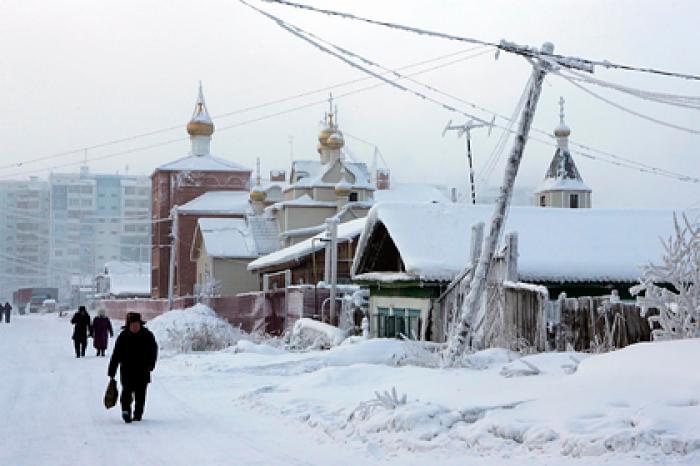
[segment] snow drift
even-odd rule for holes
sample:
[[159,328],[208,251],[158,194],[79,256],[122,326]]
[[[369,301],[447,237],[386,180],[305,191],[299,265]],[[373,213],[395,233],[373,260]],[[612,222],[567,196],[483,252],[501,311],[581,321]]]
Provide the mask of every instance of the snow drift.
[[148,328],[153,332],[161,351],[167,353],[179,353],[195,351],[213,351],[220,350],[235,344],[244,335],[241,331],[216,314],[212,309],[205,305],[198,304],[192,307],[182,310],[172,310],[157,317],[148,323]]

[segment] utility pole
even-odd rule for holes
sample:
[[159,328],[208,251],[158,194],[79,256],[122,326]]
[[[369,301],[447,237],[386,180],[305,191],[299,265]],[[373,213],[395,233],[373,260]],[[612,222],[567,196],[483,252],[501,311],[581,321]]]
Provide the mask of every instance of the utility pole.
[[[482,344],[481,327],[484,317],[482,310],[482,299],[487,286],[487,279],[493,259],[496,248],[504,226],[507,210],[510,204],[514,184],[539,98],[545,76],[554,61],[548,58],[540,57],[534,62],[527,99],[522,112],[518,129],[514,144],[506,166],[501,192],[496,202],[491,220],[489,232],[471,281],[469,292],[462,306],[461,311],[451,329],[445,356],[447,365],[455,365],[465,350],[468,342],[468,337],[472,337],[472,344]],[[555,49],[552,43],[544,43],[539,52],[544,55],[551,55]]]
[[468,161],[472,204],[475,205],[476,203],[475,185],[473,164],[470,139],[471,141],[470,131],[473,129],[485,126],[489,128],[488,134],[490,135],[496,117],[493,118],[490,124],[480,123],[476,123],[473,119],[463,125],[452,125],[452,120],[449,121],[443,131],[443,138],[448,130],[457,130],[457,137],[465,136],[465,149]]
[[330,324],[335,326],[337,322],[336,309],[336,302],[337,268],[337,229],[338,221],[332,218],[326,220],[330,240],[326,255],[329,256],[330,262],[330,293],[329,302]]
[[172,310],[174,295],[175,265],[175,261],[177,252],[178,234],[178,211],[177,213],[178,206],[176,205],[172,207],[170,215],[171,223],[171,232],[170,237],[171,241],[169,263],[168,286],[168,310]]

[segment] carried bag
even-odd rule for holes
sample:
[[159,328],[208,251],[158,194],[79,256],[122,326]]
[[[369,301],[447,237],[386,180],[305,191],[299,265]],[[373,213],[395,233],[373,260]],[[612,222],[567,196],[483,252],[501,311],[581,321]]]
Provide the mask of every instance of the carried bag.
[[106,409],[109,409],[116,405],[118,397],[118,392],[116,380],[111,379],[108,384],[104,397],[104,404]]

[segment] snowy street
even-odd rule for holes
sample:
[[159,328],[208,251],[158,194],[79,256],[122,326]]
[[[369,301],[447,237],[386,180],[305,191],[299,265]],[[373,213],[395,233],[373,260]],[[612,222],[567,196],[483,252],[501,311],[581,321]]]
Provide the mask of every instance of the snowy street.
[[[410,362],[422,357],[398,340],[352,340],[328,351],[293,352],[241,339],[233,346],[217,352],[163,352],[153,377],[142,423],[123,424],[117,407],[107,411],[102,404],[108,358],[97,358],[89,346],[86,359],[74,358],[69,320],[52,315],[16,316],[10,325],[0,324],[0,394],[1,465],[108,465],[348,464],[483,464],[484,458],[492,465],[539,464],[611,465],[696,464],[700,459],[699,408],[700,378],[696,371],[682,369],[700,347],[700,340],[637,345],[621,351],[593,356],[571,353],[548,353],[522,358],[504,350],[488,350],[469,356],[470,369],[444,370],[419,367]],[[395,386],[399,397],[395,406],[378,403],[373,392],[389,392]],[[168,313],[191,326],[197,316],[186,310]],[[166,316],[152,321],[152,328],[163,330]]]
[[328,464],[327,458],[334,458],[334,464],[356,464],[362,453],[353,452],[345,445],[340,451],[337,445],[322,444],[299,428],[259,414],[251,415],[247,409],[235,403],[236,386],[243,381],[236,377],[214,378],[162,376],[168,360],[161,360],[149,389],[143,423],[123,424],[117,407],[107,411],[101,402],[108,379],[106,374],[110,351],[105,358],[96,358],[94,349],[89,346],[84,359],[76,359],[73,352],[69,319],[47,316],[16,316],[10,325],[0,325],[0,346],[3,356],[0,360],[0,465],[24,466],[55,465],[211,465],[246,464],[257,465],[286,464]]

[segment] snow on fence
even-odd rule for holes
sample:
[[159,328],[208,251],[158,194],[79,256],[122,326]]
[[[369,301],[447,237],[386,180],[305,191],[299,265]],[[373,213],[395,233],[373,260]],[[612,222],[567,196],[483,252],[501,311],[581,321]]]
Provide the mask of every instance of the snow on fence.
[[625,303],[615,299],[615,295],[609,296],[569,298],[562,294],[556,301],[550,302],[550,309],[548,313],[548,345],[551,350],[564,351],[571,348],[577,351],[599,351],[625,347],[634,343],[651,340],[651,330],[647,318],[641,316],[639,307],[633,303]]

